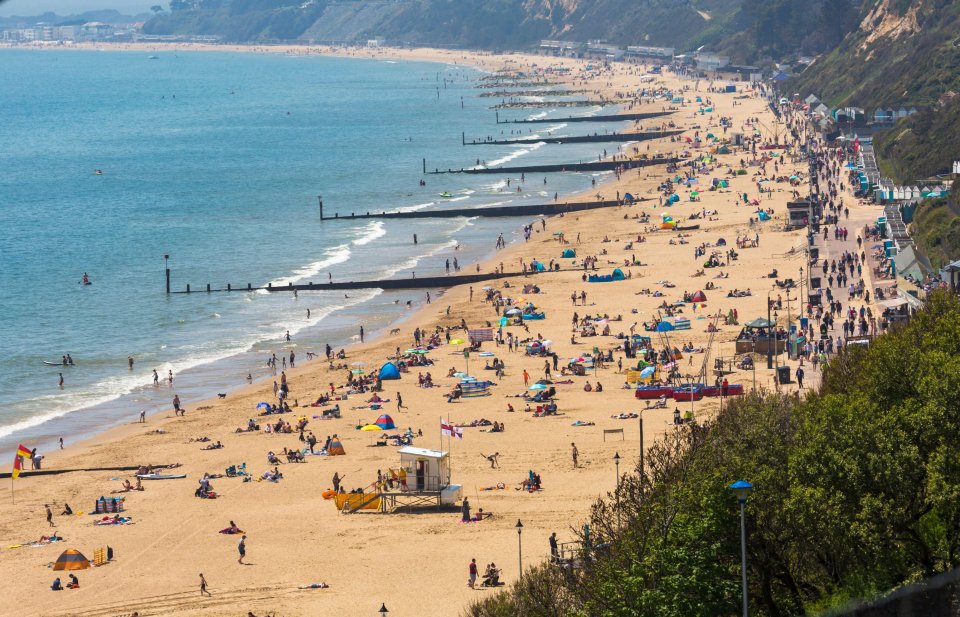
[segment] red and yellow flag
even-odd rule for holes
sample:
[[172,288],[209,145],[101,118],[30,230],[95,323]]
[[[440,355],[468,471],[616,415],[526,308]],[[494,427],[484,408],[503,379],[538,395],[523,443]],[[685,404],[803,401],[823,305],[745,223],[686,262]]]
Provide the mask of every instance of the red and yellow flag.
[[19,477],[21,470],[21,462],[22,458],[32,458],[32,451],[24,445],[20,444],[16,453],[14,463],[13,465],[12,478],[15,479]]

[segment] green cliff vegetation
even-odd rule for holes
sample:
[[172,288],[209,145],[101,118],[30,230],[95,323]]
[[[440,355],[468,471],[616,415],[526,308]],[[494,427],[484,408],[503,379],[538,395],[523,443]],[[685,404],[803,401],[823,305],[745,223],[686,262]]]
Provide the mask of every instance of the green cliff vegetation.
[[915,244],[935,268],[940,268],[960,258],[960,181],[953,186],[950,196],[946,198],[930,199],[921,203],[918,207],[911,225],[911,236]]
[[862,22],[831,52],[820,58],[788,85],[790,91],[805,94],[813,93],[833,105],[857,105],[865,107],[910,105],[933,106],[940,95],[950,90],[960,91],[960,3],[950,0],[917,0],[913,2],[885,0],[864,3]]
[[917,114],[900,120],[892,129],[877,134],[874,139],[875,151],[884,164],[884,171],[897,181],[903,183],[916,183],[929,176],[950,173],[953,161],[960,160],[960,111],[960,97],[956,97],[944,106],[924,109]]
[[837,606],[851,599],[871,596],[960,565],[960,366],[960,305],[954,296],[941,292],[932,295],[927,308],[907,325],[879,338],[868,348],[840,354],[828,367],[821,389],[803,400],[784,394],[763,393],[735,400],[706,427],[681,429],[663,439],[647,456],[645,470],[623,475],[618,501],[612,496],[596,504],[589,518],[593,550],[583,550],[580,567],[569,569],[548,563],[528,570],[522,581],[469,607],[470,617],[545,616],[726,616],[740,612],[740,564],[738,507],[727,485],[744,478],[756,486],[747,504],[748,568],[752,615],[765,616],[804,614]]

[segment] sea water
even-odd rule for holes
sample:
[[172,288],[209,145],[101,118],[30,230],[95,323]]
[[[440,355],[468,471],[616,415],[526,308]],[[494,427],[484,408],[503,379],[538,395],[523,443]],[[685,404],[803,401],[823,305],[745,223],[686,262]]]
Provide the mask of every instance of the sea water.
[[[465,271],[492,254],[498,234],[517,242],[524,219],[457,218],[398,220],[319,221],[318,195],[323,195],[324,214],[536,203],[591,188],[591,174],[539,174],[520,185],[500,175],[422,175],[422,158],[430,169],[470,167],[478,158],[492,165],[542,164],[593,160],[611,144],[499,146],[462,146],[460,136],[514,138],[522,127],[494,123],[493,99],[479,97],[479,70],[449,64],[216,52],[142,52],[0,49],[0,395],[0,450],[17,444],[48,446],[61,435],[70,440],[168,406],[176,392],[189,410],[192,402],[258,379],[273,379],[266,358],[323,353],[326,343],[338,349],[355,341],[361,324],[371,335],[425,302],[427,290],[276,293],[260,292],[204,293],[206,284],[221,287],[440,275],[455,257]],[[526,125],[523,136],[615,130],[624,125],[567,125],[559,119],[556,124]],[[599,108],[501,111],[501,117],[594,114]],[[164,265],[170,265],[173,290],[192,284],[193,295],[165,295]],[[69,352],[74,367],[45,366]],[[560,250],[547,243],[540,258],[557,258]],[[93,284],[79,283],[85,271]]]

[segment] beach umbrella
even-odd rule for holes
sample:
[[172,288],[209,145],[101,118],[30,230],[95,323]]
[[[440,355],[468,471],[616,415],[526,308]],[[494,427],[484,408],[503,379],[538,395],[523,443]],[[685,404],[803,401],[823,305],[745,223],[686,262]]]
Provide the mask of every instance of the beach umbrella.
[[383,430],[381,427],[375,424],[371,424],[369,425],[364,426],[359,430],[368,432],[371,431],[379,431]]
[[541,344],[544,346],[548,346],[553,344],[553,341],[548,339],[544,340],[543,340]]
[[693,191],[689,194],[692,196],[698,196],[699,194],[699,192],[697,191]]
[[496,355],[492,352],[480,352],[479,355],[481,357],[492,357]]
[[90,561],[84,555],[78,551],[73,549],[68,549],[62,553],[53,566],[53,570],[57,571],[68,570],[81,570],[91,567]]
[[532,385],[529,389],[530,390],[543,390],[547,388],[547,386],[543,384],[537,383]]
[[449,344],[452,345],[460,345],[464,343],[464,339],[452,339]]
[[256,405],[256,409],[259,409],[264,408],[268,409],[270,408],[270,404],[266,402],[261,402]]
[[655,367],[651,366],[647,366],[640,371],[640,377],[645,379],[653,376],[655,372]]
[[515,308],[514,308],[505,312],[506,315],[513,315],[520,314],[522,310]]

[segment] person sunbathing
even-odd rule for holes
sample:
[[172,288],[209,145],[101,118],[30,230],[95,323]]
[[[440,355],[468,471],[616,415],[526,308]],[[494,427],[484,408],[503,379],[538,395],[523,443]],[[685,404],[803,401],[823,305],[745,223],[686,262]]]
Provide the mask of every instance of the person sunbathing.
[[221,442],[218,441],[215,443],[207,446],[201,449],[204,450],[213,450],[220,449],[224,447]]

